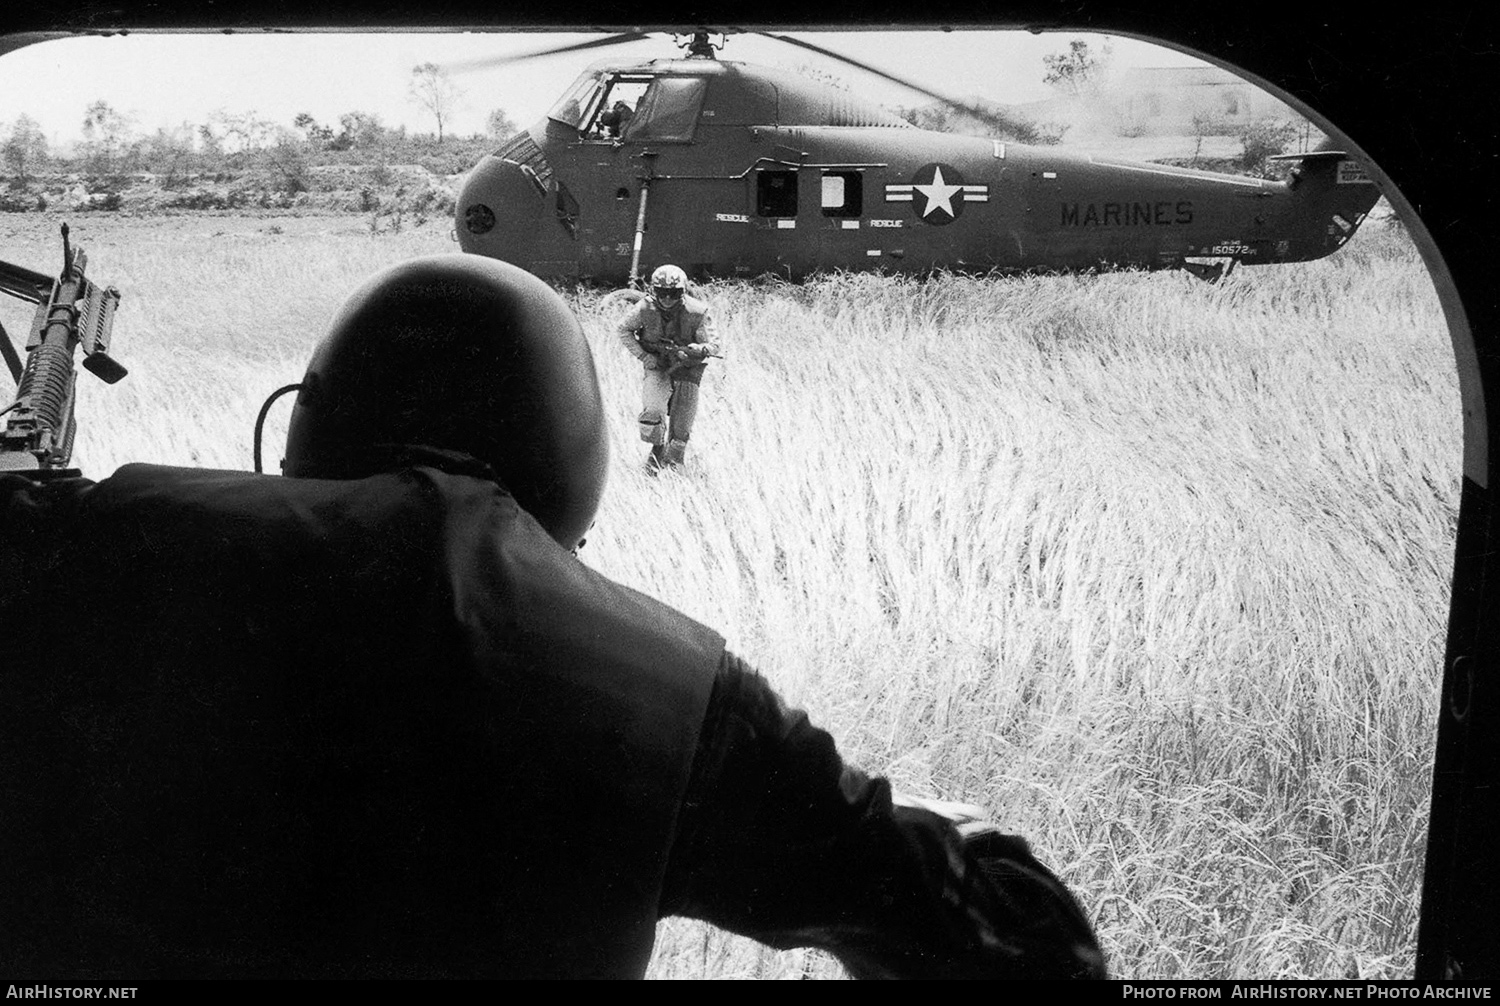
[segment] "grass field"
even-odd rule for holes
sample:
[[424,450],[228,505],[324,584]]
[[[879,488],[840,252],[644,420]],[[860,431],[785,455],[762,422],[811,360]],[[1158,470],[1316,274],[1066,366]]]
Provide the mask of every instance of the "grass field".
[[[838,738],[847,756],[913,794],[978,802],[1070,883],[1095,920],[1116,976],[1146,978],[1404,977],[1412,970],[1437,698],[1459,486],[1460,412],[1452,352],[1430,280],[1400,228],[1373,221],[1330,260],[1239,271],[1215,286],[1176,273],[912,280],[838,275],[800,286],[723,283],[704,288],[727,334],[729,360],[711,365],[687,473],[648,478],[634,430],[640,368],[616,346],[598,292],[570,292],[593,346],[614,424],[614,480],[583,559],[709,623]],[[124,290],[116,347],[132,376],[113,388],[82,375],[77,463],[98,478],[129,459],[247,469],[253,416],[268,391],[299,378],[311,347],[338,302],[373,269],[421,253],[452,250],[445,223],[375,237],[359,218],[95,217],[69,221],[89,252],[91,274]],[[818,952],[778,952],[676,919],[661,926],[654,976],[837,977],[838,965]],[[0,216],[0,258],[55,270],[56,217]],[[281,403],[267,438],[273,471],[290,404]],[[7,303],[0,318],[14,335],[30,314]]]

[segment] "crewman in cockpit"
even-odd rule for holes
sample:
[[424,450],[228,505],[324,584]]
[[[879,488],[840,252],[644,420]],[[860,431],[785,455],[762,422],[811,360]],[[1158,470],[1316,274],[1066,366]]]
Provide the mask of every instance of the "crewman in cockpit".
[[686,448],[697,415],[701,380],[710,357],[723,357],[722,346],[707,303],[687,295],[687,276],[681,268],[669,264],[658,267],[651,276],[650,292],[618,322],[617,333],[623,346],[643,363],[643,408],[638,420],[642,440],[653,445],[647,465],[653,470],[664,467],[679,468],[685,463]]
[[633,114],[633,109],[629,104],[622,100],[615,102],[610,109],[601,114],[599,121],[601,125],[612,139],[621,137]]

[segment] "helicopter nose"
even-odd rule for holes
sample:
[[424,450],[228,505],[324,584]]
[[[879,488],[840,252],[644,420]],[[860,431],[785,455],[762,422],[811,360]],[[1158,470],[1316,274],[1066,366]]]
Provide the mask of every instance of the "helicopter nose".
[[529,269],[535,257],[536,243],[541,232],[546,204],[546,186],[533,169],[510,160],[490,155],[475,167],[461,189],[456,207],[456,230],[461,250],[499,259]]

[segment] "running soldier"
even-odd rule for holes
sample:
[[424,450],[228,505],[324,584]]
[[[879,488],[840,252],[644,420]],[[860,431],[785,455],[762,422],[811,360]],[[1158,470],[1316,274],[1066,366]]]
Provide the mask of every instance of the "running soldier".
[[638,420],[642,440],[653,445],[647,465],[679,467],[684,464],[687,446],[697,414],[701,380],[710,357],[722,357],[722,347],[707,303],[687,295],[687,275],[675,265],[662,265],[652,273],[650,293],[628,311],[616,329],[622,345],[643,364],[643,407]]

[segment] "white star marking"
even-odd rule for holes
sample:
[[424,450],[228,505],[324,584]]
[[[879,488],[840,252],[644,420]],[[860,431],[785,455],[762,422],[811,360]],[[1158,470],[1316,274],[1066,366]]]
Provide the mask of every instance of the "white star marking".
[[922,216],[930,215],[935,208],[941,207],[950,217],[956,216],[952,203],[952,197],[964,188],[960,185],[951,185],[944,182],[940,167],[935,167],[933,181],[925,185],[914,184],[913,188],[922,193],[927,201]]

